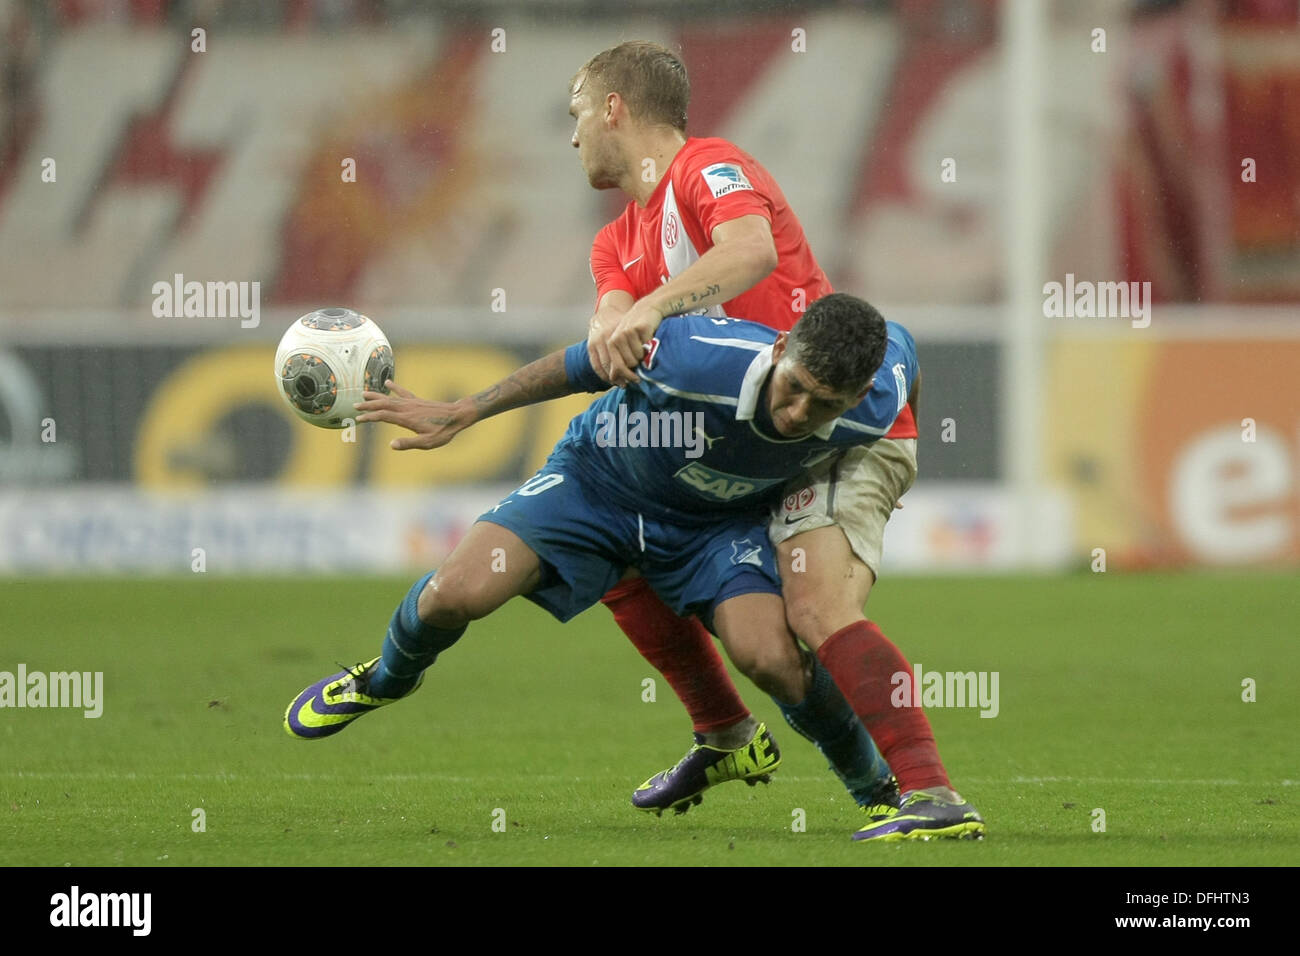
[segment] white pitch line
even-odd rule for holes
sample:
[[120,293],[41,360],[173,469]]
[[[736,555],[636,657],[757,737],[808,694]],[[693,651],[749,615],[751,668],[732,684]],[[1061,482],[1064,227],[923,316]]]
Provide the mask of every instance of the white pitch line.
[[[963,790],[966,785],[1007,785],[1059,783],[1147,785],[1155,786],[1269,786],[1273,785],[1288,786],[1300,786],[1300,780],[1258,781],[1227,779],[1177,779],[1048,776],[1035,777],[1020,776],[1009,778],[961,777],[957,782]],[[774,775],[774,780],[804,783],[824,781],[828,778],[817,776],[785,776],[778,771]]]
[[[0,779],[6,779],[153,781],[165,779],[182,781],[225,782],[278,780],[299,780],[307,782],[338,780],[338,774],[308,773],[270,773],[266,774],[224,773],[181,773],[177,774],[120,772],[70,772],[66,773],[44,772],[0,771]],[[464,783],[496,779],[511,779],[518,775],[480,775],[471,777],[432,773],[406,773],[367,776],[367,780],[396,782],[403,781],[437,781]],[[528,779],[577,780],[581,778],[569,778],[552,775],[530,775]]]
[[[1245,781],[1233,779],[1177,779],[1089,777],[1055,776],[1027,777],[1014,777],[1008,782],[1020,784],[1070,783],[1148,785],[1165,786],[1191,785],[1196,786],[1255,786],[1260,784],[1255,781]],[[974,778],[970,778],[971,783],[1002,783],[1008,781]],[[1280,785],[1285,786],[1294,785],[1297,781],[1281,780]]]
[[[79,771],[60,773],[52,772],[0,771],[0,779],[65,780],[154,780],[165,779],[219,782],[230,781],[298,780],[308,782],[338,780],[337,775],[320,773],[279,773],[257,774],[235,773],[190,773],[168,774],[107,771],[103,772]],[[1137,785],[1146,786],[1298,786],[1300,780],[1285,779],[1274,782],[1247,781],[1231,779],[1181,779],[1049,776],[1033,777],[1020,776],[1009,778],[964,778],[957,782],[967,785],[1045,784],[1052,783]],[[416,782],[439,781],[454,783],[471,783],[497,779],[524,779],[518,774],[464,776],[429,772],[419,773],[398,773],[367,776],[368,780],[390,782],[412,781]],[[587,783],[593,778],[542,774],[528,774],[526,779]],[[778,775],[774,779],[794,783],[819,783],[830,782],[826,776]]]

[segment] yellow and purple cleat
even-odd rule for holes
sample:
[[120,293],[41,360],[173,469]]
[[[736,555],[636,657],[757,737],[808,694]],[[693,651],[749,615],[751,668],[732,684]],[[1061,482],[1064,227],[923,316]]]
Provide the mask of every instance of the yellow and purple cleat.
[[866,803],[859,808],[871,822],[881,821],[897,814],[901,799],[896,778],[891,773],[887,778],[880,782],[868,798]]
[[948,788],[934,788],[930,790],[915,790],[904,795],[900,805],[889,812],[887,807],[880,807],[884,814],[877,817],[875,813],[869,812],[873,820],[853,834],[853,840],[874,840],[885,841],[947,839],[983,839],[986,829],[984,821],[972,805]]
[[651,777],[634,792],[632,801],[635,808],[659,815],[669,809],[680,815],[702,801],[704,791],[717,784],[733,780],[744,780],[749,786],[770,782],[771,773],[780,765],[780,751],[764,723],[759,723],[751,740],[739,749],[727,750],[707,745],[701,735],[695,734],[695,744],[675,766]]
[[359,664],[322,679],[304,689],[290,704],[285,713],[283,725],[287,733],[301,739],[317,739],[338,733],[358,717],[410,695],[423,683],[423,673],[411,690],[397,698],[381,698],[370,696],[368,692],[369,677],[380,658],[376,658],[366,663]]

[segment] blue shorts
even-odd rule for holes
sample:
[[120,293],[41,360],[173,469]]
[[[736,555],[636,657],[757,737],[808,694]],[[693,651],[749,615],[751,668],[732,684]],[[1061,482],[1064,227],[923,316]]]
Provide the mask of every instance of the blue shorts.
[[542,580],[528,598],[564,622],[598,602],[630,567],[638,569],[658,595],[679,615],[697,614],[711,627],[714,608],[724,600],[746,593],[780,593],[780,579],[767,533],[767,512],[756,512],[709,520],[705,515],[691,525],[664,522],[611,502],[566,452],[554,452],[540,471],[477,520],[499,524],[520,537],[542,560]]

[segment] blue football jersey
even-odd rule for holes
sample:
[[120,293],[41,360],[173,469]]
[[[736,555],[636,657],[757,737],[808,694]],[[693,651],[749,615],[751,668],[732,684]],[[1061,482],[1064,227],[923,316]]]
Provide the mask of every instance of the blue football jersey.
[[[900,324],[887,322],[888,340],[884,360],[864,401],[814,433],[798,439],[782,439],[759,428],[758,421],[767,422],[767,409],[758,407],[771,369],[776,330],[745,320],[686,315],[663,321],[639,369],[640,382],[622,389],[610,389],[572,420],[558,447],[579,458],[586,472],[611,499],[642,513],[671,521],[767,506],[786,481],[849,446],[868,444],[886,435],[906,401],[919,369],[912,337]],[[570,382],[587,392],[609,388],[591,368],[585,341],[566,350],[566,369]]]

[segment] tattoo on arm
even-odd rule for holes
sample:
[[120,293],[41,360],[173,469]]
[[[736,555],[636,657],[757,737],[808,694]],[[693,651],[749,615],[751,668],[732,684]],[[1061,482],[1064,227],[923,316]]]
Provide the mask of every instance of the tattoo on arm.
[[685,311],[689,308],[703,302],[711,296],[718,294],[721,290],[720,284],[714,283],[697,292],[693,291],[665,305],[666,315],[674,315]]
[[472,401],[478,420],[512,409],[571,394],[575,389],[568,381],[565,368],[564,350],[558,350],[520,369],[504,380],[474,395]]

